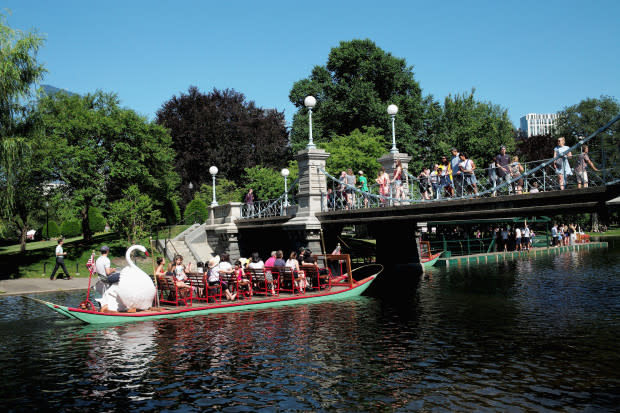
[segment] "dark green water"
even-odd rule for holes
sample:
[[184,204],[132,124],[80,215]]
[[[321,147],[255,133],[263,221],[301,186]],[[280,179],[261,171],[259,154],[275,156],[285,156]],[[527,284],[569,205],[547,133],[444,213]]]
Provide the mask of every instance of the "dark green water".
[[[436,268],[422,276],[387,273],[372,296],[349,301],[107,327],[87,327],[64,320],[35,302],[19,297],[0,298],[1,367],[0,397],[4,410],[31,411],[38,406],[59,411],[265,411],[357,411],[378,412],[401,411],[568,411],[618,411],[620,399],[620,250],[610,243],[610,249],[446,270]],[[84,299],[82,294],[40,294],[43,299],[73,305]]]

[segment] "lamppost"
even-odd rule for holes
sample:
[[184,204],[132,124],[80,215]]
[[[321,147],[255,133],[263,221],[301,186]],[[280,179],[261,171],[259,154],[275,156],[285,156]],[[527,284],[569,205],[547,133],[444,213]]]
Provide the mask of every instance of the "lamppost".
[[316,99],[312,96],[307,96],[304,100],[304,105],[308,108],[309,116],[309,141],[307,147],[308,149],[312,149],[316,148],[316,147],[313,142],[312,131],[312,109],[315,107],[316,103]]
[[281,171],[281,174],[284,178],[284,184],[285,198],[285,202],[284,206],[287,207],[288,207],[287,179],[288,175],[289,177],[290,172],[287,168],[283,168]]
[[[193,198],[192,194],[194,186],[192,182],[190,181],[188,185],[189,192],[190,196],[190,202]],[[195,224],[196,222],[196,211],[193,211],[193,220]]]
[[48,203],[48,201],[45,202],[46,212],[46,232],[46,238],[48,239],[50,238],[49,235],[48,216],[49,201]]
[[387,113],[391,116],[392,124],[392,147],[390,151],[390,153],[398,153],[398,149],[396,148],[395,133],[395,127],[394,125],[395,121],[395,117],[398,111],[398,107],[394,104],[390,104],[387,109]]
[[218,172],[218,168],[215,166],[211,166],[209,169],[210,174],[212,175],[213,187],[213,200],[211,204],[212,207],[218,206],[218,204],[216,198],[216,191],[215,187],[216,183],[216,175]]

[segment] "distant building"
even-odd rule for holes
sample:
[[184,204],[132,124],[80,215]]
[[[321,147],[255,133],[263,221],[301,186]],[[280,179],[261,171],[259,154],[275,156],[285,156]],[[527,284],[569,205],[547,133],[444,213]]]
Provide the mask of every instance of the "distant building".
[[558,116],[557,114],[542,114],[530,113],[525,116],[520,118],[520,129],[526,137],[551,134],[556,123]]

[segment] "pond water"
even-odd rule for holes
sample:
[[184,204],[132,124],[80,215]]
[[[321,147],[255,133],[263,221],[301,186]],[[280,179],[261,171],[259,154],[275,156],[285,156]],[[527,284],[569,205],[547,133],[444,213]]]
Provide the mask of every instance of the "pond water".
[[[78,325],[23,297],[0,298],[0,364],[3,379],[0,385],[1,404],[9,411],[24,411],[42,407],[62,411],[222,411],[226,412],[315,411],[389,412],[394,411],[616,411],[620,405],[620,354],[617,348],[620,337],[620,250],[611,242],[609,250],[566,253],[554,256],[451,269],[435,268],[423,275],[386,272],[367,296],[347,301],[102,327]],[[81,293],[37,294],[38,298],[73,305],[84,299]]]

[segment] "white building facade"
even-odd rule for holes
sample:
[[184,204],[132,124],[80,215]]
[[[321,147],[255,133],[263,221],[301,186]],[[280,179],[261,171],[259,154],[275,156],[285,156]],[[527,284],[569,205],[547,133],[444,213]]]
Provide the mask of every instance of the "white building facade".
[[546,135],[552,133],[554,127],[555,127],[558,116],[557,114],[541,114],[531,113],[520,118],[520,128],[528,137],[539,135]]

